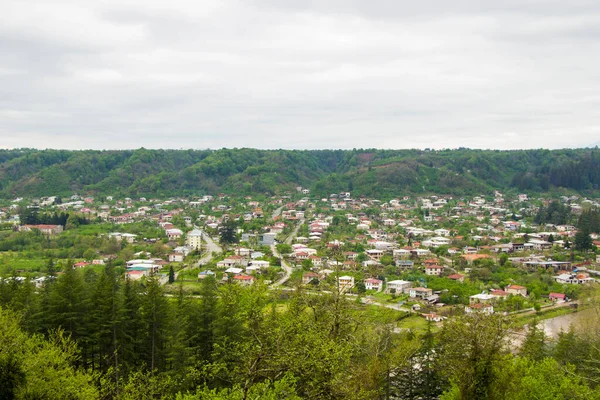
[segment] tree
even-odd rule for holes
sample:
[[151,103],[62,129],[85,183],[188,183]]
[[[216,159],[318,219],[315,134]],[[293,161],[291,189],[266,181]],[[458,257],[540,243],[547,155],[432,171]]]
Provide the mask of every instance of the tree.
[[223,246],[227,247],[227,246],[237,242],[236,231],[236,222],[230,219],[225,222],[220,228],[219,233],[220,238],[220,242]]
[[491,399],[498,398],[493,395],[494,385],[502,367],[502,358],[505,353],[504,346],[507,333],[507,320],[502,316],[495,314],[473,313],[446,321],[440,335],[441,350],[440,359],[442,370],[452,385],[451,393],[455,393],[457,399]]
[[546,342],[546,338],[544,330],[539,328],[537,319],[534,319],[530,326],[520,351],[521,356],[526,357],[534,361],[540,361],[547,356]]
[[582,230],[580,230],[576,233],[574,241],[575,249],[580,251],[584,251],[591,250],[593,246],[593,243],[588,231]]
[[170,264],[168,278],[168,283],[170,284],[174,283],[175,279],[175,275],[173,266],[171,265]]
[[162,371],[165,367],[166,347],[166,341],[168,332],[169,318],[169,303],[165,297],[157,276],[151,276],[146,281],[146,294],[142,297],[140,310],[142,327],[144,334],[144,339],[142,355],[151,371],[157,370]]
[[21,330],[19,316],[15,313],[0,307],[0,398],[7,399],[35,399],[40,398],[57,399],[61,398],[76,399],[94,399],[98,397],[97,391],[93,384],[94,376],[74,367],[78,358],[77,346],[60,330],[54,331],[47,340],[38,335],[30,336]]

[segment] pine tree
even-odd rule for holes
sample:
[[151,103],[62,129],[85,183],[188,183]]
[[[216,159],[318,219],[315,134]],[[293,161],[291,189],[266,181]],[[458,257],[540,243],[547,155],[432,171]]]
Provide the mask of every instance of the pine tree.
[[170,284],[174,283],[175,279],[175,275],[174,270],[172,265],[169,267],[168,282]]
[[146,293],[142,296],[141,303],[141,319],[144,337],[144,347],[142,355],[151,371],[157,370],[161,371],[165,369],[166,353],[166,342],[168,334],[169,320],[169,304],[166,299],[157,276],[151,276],[146,281],[145,285]]

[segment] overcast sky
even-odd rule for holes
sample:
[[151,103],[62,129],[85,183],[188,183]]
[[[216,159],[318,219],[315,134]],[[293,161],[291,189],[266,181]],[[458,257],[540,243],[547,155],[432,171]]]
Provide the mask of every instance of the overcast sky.
[[553,148],[578,147],[600,143],[600,1],[448,0],[425,1],[329,0],[198,1],[110,0],[4,0],[0,2],[0,148],[24,147],[81,149],[253,147],[303,149],[328,148]]

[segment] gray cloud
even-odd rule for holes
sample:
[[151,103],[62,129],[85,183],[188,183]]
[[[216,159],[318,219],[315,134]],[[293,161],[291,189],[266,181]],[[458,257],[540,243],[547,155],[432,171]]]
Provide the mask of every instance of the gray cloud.
[[278,0],[255,1],[207,0],[201,2],[141,0],[60,1],[6,0],[0,7],[0,147],[77,148],[218,148],[222,147],[305,148],[405,147],[548,148],[575,147],[597,142],[600,132],[600,4],[594,1],[440,1],[416,2],[339,0],[302,2]]

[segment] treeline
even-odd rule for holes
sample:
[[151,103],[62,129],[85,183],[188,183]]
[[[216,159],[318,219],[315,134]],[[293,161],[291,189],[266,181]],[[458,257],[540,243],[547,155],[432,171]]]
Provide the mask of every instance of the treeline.
[[257,193],[281,193],[294,190],[298,185],[311,189],[319,195],[327,195],[333,192],[350,191],[358,195],[389,197],[396,196],[400,193],[481,194],[495,189],[545,192],[554,188],[563,188],[581,191],[594,191],[600,189],[600,153],[597,149],[500,151],[460,149],[456,150],[384,150],[370,149],[348,150],[267,150],[245,149],[195,150],[149,150],[141,149],[124,151],[0,150],[0,197],[27,196],[68,195],[75,193],[133,196],[142,195],[166,196],[171,195],[211,193],[222,191],[246,194]]
[[583,231],[587,233],[600,233],[600,209],[596,208],[591,208],[593,209],[584,210],[580,216],[578,220],[578,228]]
[[[37,291],[32,284],[12,279],[0,283],[0,396],[7,398],[61,398],[102,399],[176,398],[180,400],[207,399],[474,399],[528,399],[533,397],[559,399],[600,399],[596,381],[600,322],[591,317],[583,334],[572,331],[563,333],[556,344],[551,344],[540,329],[531,328],[519,349],[509,344],[510,320],[500,315],[477,314],[452,317],[438,333],[393,332],[399,314],[377,308],[367,309],[354,303],[335,290],[317,295],[296,291],[285,296],[260,285],[244,288],[235,284],[218,285],[213,278],[203,280],[200,297],[188,297],[183,290],[168,298],[155,277],[140,283],[121,279],[109,265],[101,273],[65,268],[58,276],[52,263],[48,266],[49,281]],[[594,300],[598,296],[591,291],[586,297]]]
[[62,225],[64,229],[67,225],[74,226],[86,225],[90,223],[88,219],[81,215],[77,214],[71,214],[64,212],[56,212],[50,213],[48,212],[40,213],[37,208],[22,207],[19,213],[19,219],[21,224],[34,225],[44,224],[55,225]]

